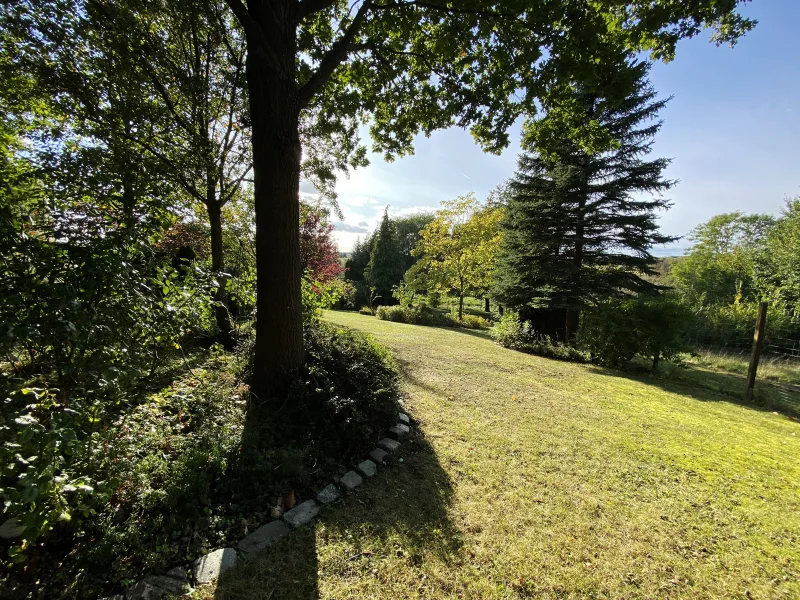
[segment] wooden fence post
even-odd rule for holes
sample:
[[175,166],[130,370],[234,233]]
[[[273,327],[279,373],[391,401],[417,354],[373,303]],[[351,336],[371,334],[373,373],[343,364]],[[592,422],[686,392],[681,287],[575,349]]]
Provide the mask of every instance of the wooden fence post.
[[764,332],[766,320],[767,306],[767,302],[760,302],[759,306],[753,342],[752,351],[747,378],[747,385],[745,395],[745,401],[752,401],[757,370],[764,341]]

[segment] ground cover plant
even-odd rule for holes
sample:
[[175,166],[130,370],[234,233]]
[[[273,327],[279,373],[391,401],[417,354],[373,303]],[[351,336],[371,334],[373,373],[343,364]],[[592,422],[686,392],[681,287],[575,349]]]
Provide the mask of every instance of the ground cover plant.
[[[7,547],[20,549],[9,555],[25,557],[13,569],[9,563],[2,581],[8,598],[22,597],[39,589],[73,598],[114,591],[148,573],[159,573],[176,564],[185,564],[212,548],[232,544],[267,519],[277,496],[290,489],[296,501],[302,501],[320,481],[329,480],[344,463],[368,450],[396,415],[398,394],[397,368],[388,352],[363,334],[312,320],[306,328],[306,364],[290,391],[285,408],[267,405],[259,408],[262,425],[254,426],[247,409],[254,401],[245,382],[252,348],[246,343],[235,353],[218,346],[207,349],[199,347],[167,362],[135,396],[125,396],[117,410],[97,412],[104,426],[88,431],[77,422],[57,429],[58,392],[35,388],[21,392],[37,401],[36,422],[27,423],[28,431],[41,440],[42,454],[51,450],[45,444],[71,444],[57,461],[39,468],[40,458],[30,455],[29,433],[4,430],[2,456],[8,459],[1,490],[5,498],[19,502],[7,512],[23,530],[3,542]],[[13,480],[29,481],[35,472],[33,495]],[[32,517],[42,520],[38,530],[31,530]],[[54,500],[42,507],[46,492]],[[60,487],[46,487],[55,478]],[[58,564],[58,568],[42,570],[48,564]],[[49,413],[54,423],[41,419]]]
[[589,598],[791,598],[799,595],[800,471],[795,457],[800,449],[800,423],[785,416],[744,406],[734,399],[682,381],[542,358],[497,347],[484,335],[457,329],[412,327],[350,313],[326,313],[330,321],[368,331],[393,351],[403,370],[409,409],[421,436],[407,443],[403,461],[340,505],[261,556],[227,573],[218,587],[203,590],[197,595],[218,600],[280,598]]

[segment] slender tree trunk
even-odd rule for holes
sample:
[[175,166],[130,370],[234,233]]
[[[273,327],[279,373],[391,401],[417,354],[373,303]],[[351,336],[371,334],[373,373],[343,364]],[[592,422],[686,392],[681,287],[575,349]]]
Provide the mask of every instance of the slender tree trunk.
[[462,293],[459,296],[459,304],[458,317],[459,321],[463,319],[463,301],[464,297]]
[[[584,258],[586,209],[589,193],[588,159],[584,156],[581,160],[582,172],[582,180],[579,192],[576,219],[574,262],[574,268],[573,279],[574,283],[573,298],[576,307],[568,308],[566,312],[565,335],[567,344],[573,345],[579,319],[579,309],[582,292],[583,266]],[[587,121],[592,119],[594,115],[596,98],[590,96],[587,114]]]
[[573,343],[578,324],[579,316],[579,311],[572,309],[567,309],[566,314],[565,326],[566,330],[565,335],[565,343],[569,344]]
[[282,7],[253,2],[248,6],[263,27],[274,51],[267,59],[259,49],[249,47],[246,66],[252,127],[255,214],[256,226],[257,304],[256,338],[252,390],[257,399],[262,402],[286,392],[290,376],[302,366],[304,357],[301,305],[301,281],[299,239],[299,187],[301,152],[299,133],[299,105],[295,72],[296,34],[293,18],[278,14]]
[[490,299],[487,297],[485,297],[485,312],[490,312]]
[[220,278],[220,273],[224,272],[224,260],[222,231],[221,208],[216,197],[215,189],[209,184],[206,203],[211,231],[211,246],[212,270],[218,278],[220,286],[214,296],[215,305],[214,310],[217,326],[220,334],[225,341],[229,338],[232,329],[227,304],[227,295],[225,289],[226,280]]
[[502,305],[498,305],[498,310],[501,317],[504,315],[504,308]]

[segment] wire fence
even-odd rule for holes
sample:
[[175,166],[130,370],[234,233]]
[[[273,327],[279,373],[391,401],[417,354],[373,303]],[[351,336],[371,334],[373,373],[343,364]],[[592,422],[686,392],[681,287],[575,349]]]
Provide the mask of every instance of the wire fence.
[[764,405],[786,410],[796,415],[800,414],[800,328],[777,327],[766,319],[758,365],[753,387],[748,378],[754,346],[756,323],[752,323],[752,330],[748,332],[739,327],[726,332],[717,328],[710,330],[702,328],[688,333],[685,342],[695,355],[696,361],[701,367],[724,373],[732,379],[727,392],[737,395],[739,386],[749,400],[747,389],[755,390],[757,401]]
[[[686,337],[686,344],[695,351],[703,351],[749,358],[753,346],[754,334],[745,335],[741,334],[727,335],[721,333],[691,332]],[[784,363],[788,366],[795,366],[800,370],[800,331],[770,328],[768,324],[765,330],[764,341],[762,353],[762,361],[766,360],[772,363]]]

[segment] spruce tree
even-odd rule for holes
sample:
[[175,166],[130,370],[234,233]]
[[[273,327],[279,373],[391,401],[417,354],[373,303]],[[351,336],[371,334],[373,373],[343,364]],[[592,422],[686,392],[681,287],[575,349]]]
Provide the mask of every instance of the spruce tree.
[[395,229],[388,215],[388,206],[384,213],[381,224],[373,239],[369,263],[364,272],[365,280],[370,287],[374,287],[374,293],[380,298],[385,305],[392,297],[392,288],[402,280],[403,274],[402,254],[398,251]]
[[[676,239],[659,233],[655,212],[670,205],[660,194],[675,183],[662,177],[670,159],[646,159],[661,123],[656,116],[669,99],[659,100],[647,77],[649,63],[625,60],[620,68],[589,84],[572,84],[558,100],[546,108],[546,115],[528,126],[516,175],[510,183],[504,233],[494,291],[498,301],[512,307],[544,308],[566,315],[564,330],[567,341],[572,338],[582,306],[630,291],[644,294],[658,289],[643,276],[653,273],[651,247]],[[603,150],[594,150],[571,140],[570,131],[591,127]],[[563,122],[567,107],[581,106],[580,122]]]

